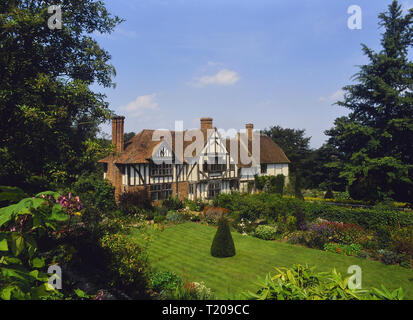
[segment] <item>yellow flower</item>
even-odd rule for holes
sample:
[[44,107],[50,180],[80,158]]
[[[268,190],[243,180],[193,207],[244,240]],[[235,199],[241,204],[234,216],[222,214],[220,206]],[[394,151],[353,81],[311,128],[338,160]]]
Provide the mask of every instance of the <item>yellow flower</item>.
[[82,212],[76,212],[72,215],[79,216],[83,215],[80,213]]

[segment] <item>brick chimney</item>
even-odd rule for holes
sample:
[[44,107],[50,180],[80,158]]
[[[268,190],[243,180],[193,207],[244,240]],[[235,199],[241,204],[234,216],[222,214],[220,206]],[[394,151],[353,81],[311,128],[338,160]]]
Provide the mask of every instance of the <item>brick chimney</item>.
[[201,125],[201,129],[205,129],[205,130],[209,129],[213,129],[213,119],[211,118],[201,118],[200,121]]
[[112,144],[116,146],[116,151],[120,153],[123,152],[124,148],[124,121],[125,117],[121,116],[116,116],[112,118]]
[[246,124],[246,130],[248,135],[248,139],[251,140],[252,140],[254,125],[252,124]]

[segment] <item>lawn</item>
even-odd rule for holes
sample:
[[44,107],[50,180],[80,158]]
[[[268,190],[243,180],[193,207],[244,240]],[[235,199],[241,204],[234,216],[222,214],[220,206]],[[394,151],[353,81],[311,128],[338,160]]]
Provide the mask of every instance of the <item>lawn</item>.
[[[162,232],[158,232],[150,246],[149,258],[154,268],[173,271],[193,281],[202,281],[213,290],[218,298],[224,299],[230,294],[235,295],[247,290],[257,291],[257,276],[263,277],[269,272],[274,273],[274,267],[287,267],[298,263],[316,266],[318,271],[329,271],[334,267],[343,274],[347,273],[347,268],[351,265],[359,265],[362,269],[362,280],[363,288],[372,287],[379,287],[383,284],[390,289],[401,287],[405,290],[405,298],[413,299],[413,270],[395,266],[388,266],[379,262],[350,257],[278,242],[270,242],[236,233],[232,233],[237,253],[234,257],[225,259],[215,258],[210,255],[210,247],[216,231],[214,227],[188,222],[183,224],[168,227]],[[138,240],[137,231],[134,235]]]

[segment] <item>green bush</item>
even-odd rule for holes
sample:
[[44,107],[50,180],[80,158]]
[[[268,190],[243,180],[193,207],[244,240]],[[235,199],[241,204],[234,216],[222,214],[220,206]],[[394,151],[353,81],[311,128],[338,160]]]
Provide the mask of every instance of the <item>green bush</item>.
[[356,208],[341,207],[335,205],[311,202],[305,202],[302,204],[308,218],[311,222],[318,218],[326,219],[330,221],[335,221],[356,224],[368,229],[375,230],[383,226],[404,227],[413,226],[413,213],[395,210],[383,210]]
[[215,257],[231,257],[235,255],[235,247],[228,222],[225,218],[221,218],[218,222],[218,229],[213,240],[211,248],[211,255]]
[[49,264],[43,252],[38,252],[42,249],[41,240],[45,239],[52,249],[56,249],[53,245],[57,237],[64,237],[68,232],[68,223],[73,216],[78,214],[80,203],[78,199],[62,197],[57,193],[49,191],[38,194],[32,198],[25,198],[15,204],[0,208],[0,300],[36,300],[60,298],[64,298],[63,294],[48,285],[48,276],[43,270]]
[[347,255],[350,256],[358,256],[362,249],[362,246],[358,244],[352,244],[348,245],[344,244],[328,243],[324,245],[324,250],[330,252]]
[[284,192],[285,180],[285,176],[282,174],[281,174],[274,177],[273,187],[274,193],[279,194],[282,196]]
[[107,277],[109,285],[126,292],[134,298],[146,297],[149,279],[149,267],[147,254],[144,248],[124,234],[108,234],[100,239],[100,245],[105,253],[107,270]]
[[159,215],[155,215],[154,218],[154,222],[157,223],[161,223],[165,221],[166,221],[166,216]]
[[296,205],[294,215],[296,219],[296,229],[299,230],[305,230],[307,229],[307,225],[306,216],[304,211],[302,207],[298,205]]
[[151,274],[151,277],[149,287],[152,290],[158,293],[162,297],[167,297],[171,295],[182,282],[182,280],[176,273],[168,271],[159,271]]
[[124,215],[132,215],[136,214],[137,210],[140,209],[148,210],[152,210],[152,203],[147,190],[137,190],[139,191],[128,192],[122,193],[119,198],[119,206]]
[[260,218],[266,218],[275,221],[279,215],[285,217],[293,215],[296,209],[296,205],[301,205],[299,200],[288,198],[282,198],[278,195],[274,194],[263,193],[250,195],[248,194],[242,194],[235,192],[231,194],[220,194],[217,198],[218,206],[227,209],[240,220],[245,219],[250,221],[254,221]]
[[168,213],[168,209],[165,207],[161,206],[157,206],[153,208],[154,215],[157,216],[162,216],[166,217],[167,213]]
[[254,236],[261,239],[266,240],[275,240],[276,238],[277,228],[275,227],[270,226],[266,225],[259,225],[256,229],[254,233]]
[[86,208],[95,208],[100,211],[104,212],[108,212],[116,208],[116,204],[114,198],[114,188],[109,181],[102,179],[99,175],[95,174],[84,174],[73,184],[72,189],[73,193],[79,196]]
[[282,175],[272,176],[256,176],[255,179],[255,185],[257,189],[263,191],[267,193],[273,193],[281,195],[283,195],[284,191],[285,181],[285,176],[281,174]]
[[183,213],[171,211],[167,214],[166,219],[167,221],[173,223],[179,223],[184,222],[187,218]]
[[336,271],[316,273],[310,266],[295,265],[291,268],[277,268],[278,274],[274,276],[268,274],[265,280],[261,281],[260,288],[256,293],[249,292],[244,294],[248,299],[257,300],[402,300],[404,295],[402,288],[390,292],[382,286],[382,290],[375,289],[369,290],[357,290],[349,289],[347,284],[349,279],[345,279]]
[[408,257],[413,258],[413,228],[396,228],[391,231],[390,238],[391,238],[389,247],[396,252],[400,254],[404,255]]
[[169,210],[179,210],[183,208],[183,202],[177,197],[170,196],[162,202],[162,206],[167,208],[169,212]]
[[18,202],[27,196],[22,189],[21,189],[17,187],[4,186],[0,186],[0,207],[2,207],[17,203]]
[[210,288],[206,287],[205,282],[190,282],[186,280],[184,282],[180,283],[173,294],[172,299],[177,300],[211,300],[215,298]]
[[227,209],[214,206],[213,207],[209,206],[206,206],[203,211],[203,217],[206,223],[207,222],[209,224],[216,225],[221,218],[225,216],[224,215],[228,214],[228,210]]
[[85,208],[82,215],[82,221],[87,231],[93,233],[98,232],[99,225],[105,217],[114,218],[117,206],[114,200],[114,188],[108,180],[103,180],[98,174],[85,174],[80,176],[70,189],[73,193],[80,197]]
[[388,265],[400,264],[401,263],[403,259],[403,255],[397,253],[389,250],[384,249],[380,249],[379,251],[378,249],[378,253],[382,262]]
[[188,208],[189,210],[199,212],[203,211],[204,209],[207,204],[200,200],[199,199],[195,201],[187,199],[184,202],[184,206]]

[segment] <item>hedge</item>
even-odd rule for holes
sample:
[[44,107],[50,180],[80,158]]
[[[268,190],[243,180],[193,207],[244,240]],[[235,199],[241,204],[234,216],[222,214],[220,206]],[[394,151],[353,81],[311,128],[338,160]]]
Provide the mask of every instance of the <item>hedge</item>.
[[302,204],[308,220],[312,221],[318,218],[322,218],[331,221],[351,223],[359,225],[369,229],[375,229],[379,226],[386,225],[396,227],[404,227],[413,226],[413,213],[396,210],[383,210],[375,209],[353,208],[346,208],[329,204],[311,203],[306,202]]
[[278,195],[262,193],[249,195],[250,194],[231,193],[233,194],[220,194],[216,200],[218,206],[229,209],[232,215],[240,219],[242,218],[254,221],[261,218],[269,218],[275,219],[278,215],[287,216],[291,216],[295,214],[297,207],[302,209],[305,215],[307,221],[313,221],[320,218],[333,221],[357,224],[368,229],[375,229],[382,225],[386,225],[396,227],[404,227],[413,226],[413,212],[409,212],[394,210],[354,208],[342,207],[333,205],[314,202],[306,202],[292,198],[283,198]]

